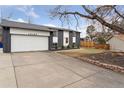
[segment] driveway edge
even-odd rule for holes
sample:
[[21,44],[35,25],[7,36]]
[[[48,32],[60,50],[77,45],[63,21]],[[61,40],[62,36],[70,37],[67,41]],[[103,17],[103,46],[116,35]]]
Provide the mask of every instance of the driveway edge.
[[18,89],[18,84],[17,80],[15,67],[13,61],[11,52],[10,54],[12,63],[12,65],[14,72],[15,78],[16,86]]
[[122,67],[114,65],[103,63],[102,63],[99,61],[94,60],[84,57],[76,57],[79,59],[84,61],[95,65],[101,67],[112,70],[112,71],[124,73],[124,67]]

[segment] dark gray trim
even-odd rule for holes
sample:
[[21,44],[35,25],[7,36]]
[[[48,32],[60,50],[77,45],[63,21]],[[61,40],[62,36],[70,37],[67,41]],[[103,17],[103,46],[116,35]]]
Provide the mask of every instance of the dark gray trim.
[[76,32],[76,44],[77,48],[80,48],[80,33],[78,32]]
[[58,33],[57,38],[58,36],[58,43],[53,43],[53,34],[56,32],[50,32],[49,43],[49,50],[56,50],[64,48],[63,47],[63,30],[59,30]]
[[52,50],[53,40],[53,32],[50,32],[49,41],[49,50]]
[[71,49],[73,46],[73,32],[69,32],[69,45]]
[[58,33],[58,49],[62,49],[63,47],[63,33],[64,31],[63,30],[59,30]]
[[10,28],[8,27],[3,27],[3,51],[4,53],[8,53],[11,52],[11,41]]

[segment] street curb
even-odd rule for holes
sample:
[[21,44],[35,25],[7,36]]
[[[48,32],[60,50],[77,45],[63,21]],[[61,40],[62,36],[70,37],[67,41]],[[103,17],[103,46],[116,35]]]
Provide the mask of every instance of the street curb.
[[84,60],[84,63],[86,61],[87,62],[95,65],[98,66],[108,69],[112,70],[112,71],[124,73],[124,67],[122,67],[114,65],[103,63],[102,63],[99,61],[94,60],[84,57],[76,57],[80,59],[80,60]]

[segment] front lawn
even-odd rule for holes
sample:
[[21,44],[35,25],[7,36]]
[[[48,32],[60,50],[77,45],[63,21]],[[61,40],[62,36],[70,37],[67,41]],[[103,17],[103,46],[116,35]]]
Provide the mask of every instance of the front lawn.
[[124,67],[124,53],[113,53],[113,52],[101,49],[87,48],[80,48],[82,49],[67,50],[61,51],[58,53],[62,54],[76,58],[81,59],[82,58],[86,58],[97,61],[104,64],[104,63],[107,64],[114,65],[122,67]]
[[74,57],[83,56],[89,54],[96,54],[105,52],[105,50],[101,49],[87,48],[81,48],[79,49],[66,50],[63,50],[58,53],[63,54],[64,54],[68,56]]

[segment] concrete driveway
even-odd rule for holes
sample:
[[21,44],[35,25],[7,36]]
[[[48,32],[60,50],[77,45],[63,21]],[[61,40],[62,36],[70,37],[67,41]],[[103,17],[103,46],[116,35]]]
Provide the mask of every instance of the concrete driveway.
[[54,52],[30,52],[28,53],[22,53],[2,54],[1,52],[0,57],[0,87],[17,87],[24,88],[28,87],[33,88],[31,87],[40,88],[53,88],[51,87],[59,88],[57,87],[75,88],[80,87],[78,88],[91,87],[89,88],[96,87],[107,87],[105,88],[112,87],[124,87],[124,74],[117,73],[112,71],[95,66],[88,63],[83,62],[77,59],[58,54]]

